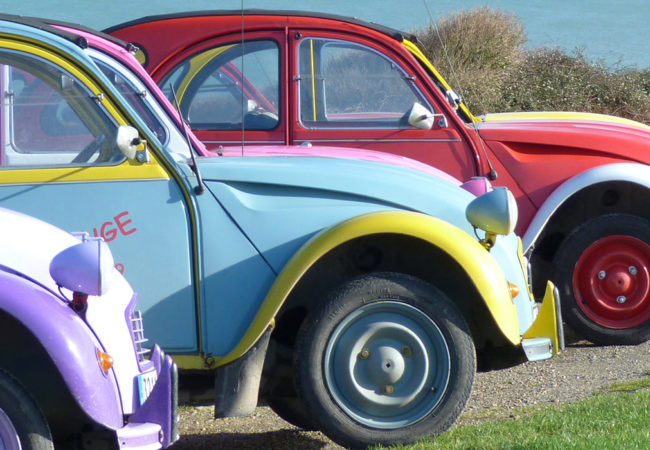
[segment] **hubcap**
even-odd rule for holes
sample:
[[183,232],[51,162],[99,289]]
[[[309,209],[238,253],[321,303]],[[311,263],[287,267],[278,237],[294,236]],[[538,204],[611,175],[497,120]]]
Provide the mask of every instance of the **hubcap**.
[[0,407],[0,450],[20,450],[21,446],[19,438],[17,433],[10,419]]
[[324,359],[324,369],[327,388],[337,404],[352,418],[363,425],[375,428],[392,429],[403,427],[421,420],[436,407],[446,390],[450,374],[450,356],[446,341],[438,326],[425,313],[414,307],[403,303],[387,301],[368,304],[358,309],[344,319],[336,328],[329,339]]
[[632,327],[642,324],[650,318],[650,247],[644,242],[631,236],[615,235],[598,240],[587,248],[578,260],[573,275],[573,284],[574,296],[578,305],[584,314],[598,325],[610,328],[621,329]]

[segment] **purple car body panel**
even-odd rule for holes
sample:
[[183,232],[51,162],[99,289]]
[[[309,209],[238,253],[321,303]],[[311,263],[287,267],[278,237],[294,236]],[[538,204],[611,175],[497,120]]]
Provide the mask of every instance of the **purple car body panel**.
[[59,299],[54,300],[54,294],[32,282],[6,271],[0,271],[0,308],[11,315],[29,330],[45,349],[61,374],[70,392],[81,408],[96,422],[114,429],[122,426],[121,404],[117,385],[112,371],[105,376],[97,368],[96,362],[97,358],[96,351],[102,347],[83,320]]
[[[177,371],[175,363],[155,345],[149,360],[142,359],[140,342],[145,340],[141,328],[135,329],[133,317],[137,296],[124,279],[112,266],[112,257],[106,244],[91,239],[83,243],[92,245],[74,250],[81,245],[78,238],[42,221],[0,207],[0,311],[4,320],[15,322],[31,334],[48,356],[72,398],[90,420],[108,430],[112,430],[119,448],[159,448],[168,446],[178,439],[177,422]],[[70,291],[57,292],[57,279],[98,295],[88,297],[86,309],[77,313],[69,304]],[[156,373],[148,397],[143,397],[138,387],[139,376]],[[105,374],[99,366],[97,350],[108,353],[116,361]],[[99,278],[92,280],[92,267],[102,267]],[[110,282],[105,283],[106,270],[111,272]],[[82,260],[70,257],[75,253],[82,256]],[[10,349],[11,343],[3,342],[4,349]],[[57,267],[53,274],[47,267]]]
[[173,411],[175,399],[168,394],[174,391],[176,387],[175,375],[176,367],[171,357],[167,355],[160,357],[161,353],[159,347],[155,347],[151,360],[161,361],[157,368],[159,375],[157,382],[147,400],[136,412],[129,417],[128,424],[154,423],[159,424],[163,432],[163,447],[167,446],[174,442],[175,418],[169,416],[168,411]]

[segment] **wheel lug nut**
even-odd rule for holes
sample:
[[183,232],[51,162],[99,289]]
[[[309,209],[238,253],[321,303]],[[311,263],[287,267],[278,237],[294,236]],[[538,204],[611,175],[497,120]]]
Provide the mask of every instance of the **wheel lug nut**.
[[413,354],[413,353],[410,347],[408,346],[404,346],[401,351],[402,355],[406,358],[410,358]]
[[394,392],[394,386],[392,385],[384,385],[381,390],[383,394],[388,395],[392,395]]
[[625,296],[618,296],[616,300],[618,304],[624,304],[626,301],[627,300]]
[[600,272],[599,270],[598,277],[601,281],[602,280],[606,277],[606,272],[604,270],[601,270]]
[[370,356],[370,350],[367,348],[363,348],[359,354],[358,357],[359,359],[364,360],[368,359]]
[[636,267],[634,266],[630,266],[628,269],[629,273],[632,275],[636,275],[638,272]]

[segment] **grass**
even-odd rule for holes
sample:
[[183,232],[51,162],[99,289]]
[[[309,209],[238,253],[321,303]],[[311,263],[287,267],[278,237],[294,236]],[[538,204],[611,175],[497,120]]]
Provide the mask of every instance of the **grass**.
[[638,391],[644,389],[650,389],[650,377],[646,377],[638,380],[634,380],[629,382],[625,382],[617,383],[611,385],[606,388],[606,392],[614,393],[617,392],[633,392]]
[[393,447],[397,449],[550,449],[644,449],[650,447],[650,376],[636,381],[615,384],[606,388],[605,392],[575,403],[558,407],[548,407],[521,412],[519,420],[505,419],[488,422],[478,425],[470,425],[457,427],[432,439],[424,440],[414,445]]
[[578,48],[570,54],[556,48],[524,49],[526,39],[524,27],[515,16],[485,7],[466,11],[443,18],[427,28],[415,31],[424,52],[449,83],[459,92],[471,110],[476,114],[491,112],[550,110],[557,111],[581,111],[615,115],[650,124],[650,69],[638,69],[633,67],[609,66],[599,61],[588,61]]

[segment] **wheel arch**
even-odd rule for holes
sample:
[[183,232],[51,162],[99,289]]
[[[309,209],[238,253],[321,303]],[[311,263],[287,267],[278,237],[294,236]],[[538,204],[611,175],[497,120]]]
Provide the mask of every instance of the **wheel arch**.
[[60,416],[67,416],[66,408],[79,413],[75,418],[82,424],[95,423],[112,428],[120,427],[123,423],[119,393],[113,375],[104,376],[98,364],[96,350],[101,347],[90,330],[76,313],[62,304],[55,296],[25,279],[7,272],[0,272],[0,341],[6,344],[0,346],[0,362],[32,392],[48,420],[67,429],[73,426],[73,420],[60,421]]
[[0,341],[5,342],[21,343],[18,345],[3,345],[0,351],[0,363],[5,371],[10,374],[20,382],[33,398],[45,417],[55,439],[66,439],[70,436],[80,434],[86,427],[93,426],[94,422],[82,409],[71,393],[61,373],[41,343],[27,327],[6,311],[0,309]]
[[[309,308],[304,292],[318,292],[331,287],[332,282],[342,280],[364,272],[393,270],[404,273],[405,267],[410,274],[435,284],[453,299],[457,299],[459,308],[470,325],[478,348],[493,340],[500,344],[519,344],[520,338],[516,311],[503,273],[496,262],[476,240],[451,224],[424,214],[401,211],[388,211],[367,214],[350,219],[325,230],[310,239],[290,260],[279,275],[243,339],[219,364],[225,364],[234,360],[248,349],[277,317],[276,333],[295,332],[305,314],[300,315],[299,308]],[[457,295],[458,286],[462,286],[462,295]]]
[[584,172],[566,181],[551,194],[538,211],[523,237],[524,251],[531,253],[531,262],[535,272],[533,280],[535,296],[544,290],[543,280],[549,279],[554,255],[565,238],[579,225],[588,219],[607,214],[620,213],[631,214],[650,219],[650,211],[647,207],[647,202],[650,197],[650,167],[633,163],[618,163],[597,167]]

